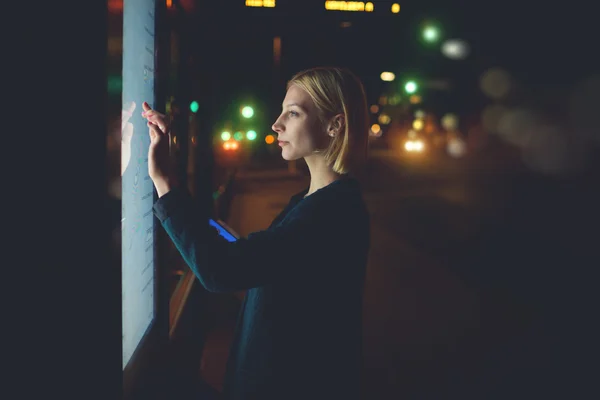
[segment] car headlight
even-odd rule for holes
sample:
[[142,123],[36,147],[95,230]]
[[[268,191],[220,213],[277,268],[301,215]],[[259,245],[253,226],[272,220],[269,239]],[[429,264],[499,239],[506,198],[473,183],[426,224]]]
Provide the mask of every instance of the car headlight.
[[420,152],[424,150],[424,145],[423,141],[419,140],[409,140],[405,142],[404,147],[406,151],[411,152]]

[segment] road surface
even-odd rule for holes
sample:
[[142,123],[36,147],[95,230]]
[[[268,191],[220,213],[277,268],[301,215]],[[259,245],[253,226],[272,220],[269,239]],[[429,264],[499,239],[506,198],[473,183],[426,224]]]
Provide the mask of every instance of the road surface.
[[[362,185],[372,221],[372,243],[367,276],[364,306],[365,361],[364,378],[364,399],[532,399],[560,395],[584,389],[584,372],[578,368],[573,331],[584,344],[585,330],[579,317],[587,312],[586,275],[593,265],[598,266],[597,257],[591,258],[591,240],[582,232],[593,226],[589,218],[598,192],[584,193],[589,184],[578,182],[557,182],[531,174],[520,166],[511,151],[484,154],[460,160],[407,156],[380,149],[373,153]],[[288,201],[290,196],[308,185],[307,176],[288,174],[285,169],[242,171],[235,185],[235,194],[228,223],[242,235],[265,228]],[[203,376],[217,388],[221,383],[230,324],[225,324],[208,344],[203,363]],[[233,302],[229,315],[236,316]]]

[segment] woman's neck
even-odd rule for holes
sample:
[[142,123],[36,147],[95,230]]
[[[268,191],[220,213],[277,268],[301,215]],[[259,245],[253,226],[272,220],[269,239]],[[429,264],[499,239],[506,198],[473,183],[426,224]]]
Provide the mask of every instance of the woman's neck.
[[310,184],[308,192],[304,197],[306,197],[312,194],[318,190],[326,186],[339,179],[343,176],[333,171],[333,170],[325,161],[323,157],[319,155],[315,155],[310,157],[305,158],[310,174]]

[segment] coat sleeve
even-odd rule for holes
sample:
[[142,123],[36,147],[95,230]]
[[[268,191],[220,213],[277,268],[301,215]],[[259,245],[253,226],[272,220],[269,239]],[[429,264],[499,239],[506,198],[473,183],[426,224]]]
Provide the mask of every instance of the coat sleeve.
[[250,234],[247,238],[241,238],[234,242],[230,242],[221,237],[213,226],[209,226],[209,215],[200,215],[189,193],[182,189],[176,188],[159,198],[152,209],[187,264],[205,288],[212,292],[234,292],[273,283],[279,280],[302,276],[309,273],[311,260],[326,250],[325,230],[320,228],[328,222],[313,213],[295,215],[282,226]]

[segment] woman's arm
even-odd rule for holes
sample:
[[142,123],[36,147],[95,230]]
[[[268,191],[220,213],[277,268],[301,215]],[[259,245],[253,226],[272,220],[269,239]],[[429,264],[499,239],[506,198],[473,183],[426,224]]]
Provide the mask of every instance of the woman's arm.
[[207,290],[217,292],[237,291],[259,286],[298,274],[306,273],[306,268],[315,263],[310,258],[322,253],[325,248],[324,230],[319,228],[328,222],[323,218],[304,214],[301,218],[292,219],[285,226],[252,234],[235,242],[228,242],[218,234],[214,228],[209,225],[209,216],[200,214],[189,193],[174,183],[174,168],[169,154],[170,138],[170,128],[167,116],[150,108],[149,104],[143,102],[143,115],[148,121],[150,144],[148,155],[148,172],[160,197],[154,206],[154,211],[163,226],[186,262]]
[[180,188],[174,188],[157,200],[154,209],[155,214],[188,265],[206,289],[213,292],[234,292],[260,286],[283,279],[307,274],[314,259],[327,251],[327,240],[325,230],[321,228],[327,221],[310,215],[294,218],[283,226],[251,234],[234,242],[227,242],[208,222],[209,215],[200,215],[188,192]]

